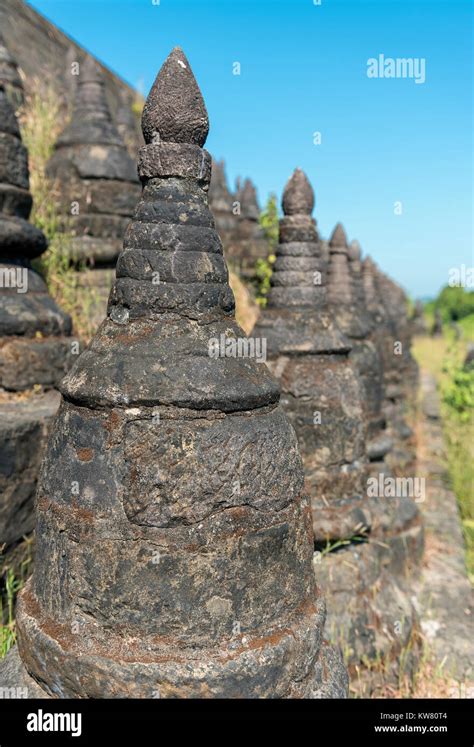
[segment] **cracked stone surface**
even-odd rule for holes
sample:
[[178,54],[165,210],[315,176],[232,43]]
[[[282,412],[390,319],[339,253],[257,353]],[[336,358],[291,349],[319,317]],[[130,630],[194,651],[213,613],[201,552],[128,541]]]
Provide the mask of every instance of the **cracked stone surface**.
[[[107,316],[90,345],[61,384],[62,403],[47,450],[37,496],[37,544],[35,573],[20,596],[17,615],[18,649],[25,671],[50,697],[343,697],[347,690],[347,675],[340,655],[323,640],[325,605],[317,589],[312,566],[311,511],[303,490],[303,472],[295,433],[279,405],[279,388],[266,367],[251,358],[209,356],[210,343],[221,335],[234,340],[244,337],[234,318],[234,303],[220,241],[206,200],[212,159],[202,147],[207,129],[204,106],[187,58],[178,47],[171,52],[149,96],[144,123],[146,144],[138,158],[143,194],[125,237]],[[183,89],[187,106],[186,121],[181,119]],[[6,668],[0,665],[0,683]]]

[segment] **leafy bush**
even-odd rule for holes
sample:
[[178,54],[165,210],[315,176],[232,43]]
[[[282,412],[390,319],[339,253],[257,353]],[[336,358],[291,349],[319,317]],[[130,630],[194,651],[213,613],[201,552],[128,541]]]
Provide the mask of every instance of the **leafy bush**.
[[275,194],[271,194],[268,199],[266,205],[259,218],[260,225],[269,243],[272,252],[274,252],[278,243],[279,231],[279,223],[278,214],[277,199]]
[[466,317],[474,313],[474,291],[469,291],[462,287],[456,287],[446,286],[439,294],[434,303],[434,308],[440,310],[444,322],[457,321]]
[[470,419],[474,405],[474,368],[465,369],[462,365],[446,364],[445,371],[448,375],[448,379],[444,384],[442,389],[443,401],[455,411],[464,422]]
[[256,302],[260,307],[265,308],[268,299],[267,298],[270,287],[270,281],[272,274],[272,268],[276,258],[272,253],[267,259],[259,259],[256,261],[254,274],[256,289]]

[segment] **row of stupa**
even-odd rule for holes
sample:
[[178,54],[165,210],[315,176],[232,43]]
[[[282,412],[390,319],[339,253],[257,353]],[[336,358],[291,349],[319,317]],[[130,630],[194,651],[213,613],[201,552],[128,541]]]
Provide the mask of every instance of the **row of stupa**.
[[[252,336],[266,341],[268,367],[247,354],[215,354],[217,340],[248,350],[246,337],[236,323],[223,248],[208,201],[212,157],[203,149],[209,126],[205,105],[185,55],[176,47],[164,63],[148,97],[141,120],[145,144],[137,159],[142,192],[125,233],[105,319],[87,349],[74,359],[69,318],[58,309],[30,261],[46,250],[45,237],[27,221],[31,206],[26,155],[12,108],[1,86],[1,172],[0,255],[3,269],[26,284],[22,294],[15,282],[0,291],[0,345],[13,353],[3,357],[2,384],[10,408],[19,413],[33,382],[61,393],[60,408],[52,424],[36,493],[36,558],[34,574],[20,595],[17,611],[18,642],[0,666],[0,686],[26,688],[31,697],[345,697],[348,685],[347,669],[370,676],[370,664],[382,657],[396,680],[402,657],[415,669],[418,653],[416,616],[408,589],[423,549],[423,529],[416,504],[409,498],[388,499],[367,487],[387,476],[410,474],[416,454],[405,416],[416,387],[416,368],[410,354],[410,332],[402,291],[347,241],[343,228],[337,226],[327,246],[321,242],[314,222],[314,192],[303,172],[297,169],[284,190],[278,247],[268,304]],[[91,120],[93,101],[100,111],[100,83],[91,72],[87,82]],[[347,642],[345,664],[337,646]]]

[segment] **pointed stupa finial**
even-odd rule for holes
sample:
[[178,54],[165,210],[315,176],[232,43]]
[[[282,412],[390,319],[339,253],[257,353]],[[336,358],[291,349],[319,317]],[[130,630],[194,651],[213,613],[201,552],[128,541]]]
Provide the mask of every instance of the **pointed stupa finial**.
[[350,261],[356,262],[361,260],[361,247],[358,241],[355,239],[351,241],[351,242],[348,248],[348,256]]
[[246,178],[241,188],[238,192],[236,196],[240,202],[241,208],[241,217],[251,220],[258,221],[260,213],[256,189],[251,179],[250,178]]
[[142,116],[142,129],[146,144],[159,139],[166,142],[195,144],[202,147],[206,140],[209,129],[208,113],[200,90],[185,54],[180,47],[175,47],[166,59],[157,76],[146,101]]
[[285,215],[291,215],[302,214],[311,215],[314,208],[315,202],[314,191],[306,175],[301,169],[297,168],[295,170],[285,186],[282,199],[282,208]]
[[329,242],[330,249],[347,249],[347,236],[344,228],[341,223],[337,223],[336,227],[334,229]]
[[77,86],[74,96],[73,112],[70,120],[56,141],[55,149],[77,145],[108,145],[125,146],[121,136],[112,118],[107,100],[104,73],[96,60],[87,54],[80,65]]

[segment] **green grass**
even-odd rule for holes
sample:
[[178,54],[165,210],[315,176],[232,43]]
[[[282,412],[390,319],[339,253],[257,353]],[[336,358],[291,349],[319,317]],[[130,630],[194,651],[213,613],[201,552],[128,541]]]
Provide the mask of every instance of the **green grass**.
[[462,332],[461,338],[457,340],[452,329],[447,329],[442,337],[436,338],[425,337],[415,339],[413,352],[420,366],[432,373],[436,380],[441,396],[441,413],[450,480],[458,501],[466,546],[466,565],[470,579],[474,583],[474,395],[474,374],[467,374],[462,367],[469,342],[474,342],[474,315],[470,315],[459,321]]
[[57,206],[58,202],[57,186],[48,179],[46,173],[47,163],[54,150],[54,144],[67,119],[63,115],[58,104],[59,98],[54,89],[39,82],[32,93],[27,96],[20,118],[22,138],[29,152],[30,178],[30,188],[33,198],[33,209],[29,219],[46,234],[49,244],[48,251],[32,264],[44,276],[50,292],[60,307],[72,317],[75,334],[84,341],[88,341],[95,331],[95,324],[89,312],[97,300],[93,288],[84,289],[79,283],[78,271],[87,272],[85,267],[72,267],[69,260],[71,236],[64,218],[58,214]]
[[15,610],[16,598],[19,592],[23,587],[30,573],[32,558],[32,539],[25,538],[21,550],[21,559],[15,563],[14,561],[7,562],[0,555],[0,562],[3,566],[1,571],[2,575],[0,583],[0,660],[4,658],[16,641]]

